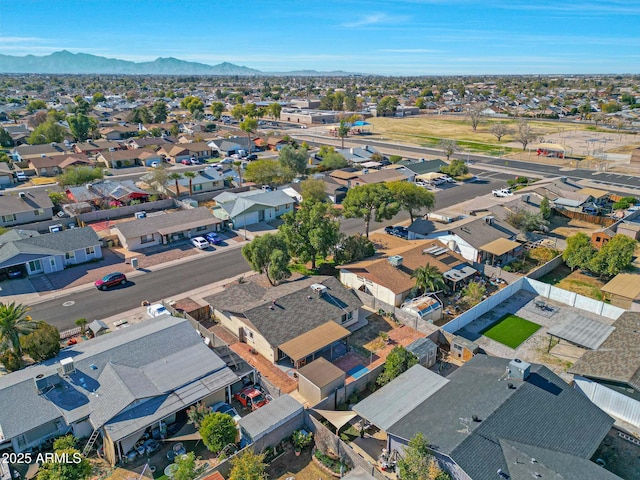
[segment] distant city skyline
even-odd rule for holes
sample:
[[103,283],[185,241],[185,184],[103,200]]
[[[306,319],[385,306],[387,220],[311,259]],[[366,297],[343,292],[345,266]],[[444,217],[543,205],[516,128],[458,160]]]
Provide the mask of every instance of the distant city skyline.
[[295,70],[346,71],[356,73],[394,75],[540,74],[640,73],[640,2],[620,0],[570,0],[563,2],[552,0],[394,0],[309,1],[305,0],[254,1],[202,0],[177,1],[69,0],[55,2],[40,0],[0,1],[0,55],[46,55],[63,49],[138,62],[170,57],[213,65],[228,62],[257,69],[266,73]]

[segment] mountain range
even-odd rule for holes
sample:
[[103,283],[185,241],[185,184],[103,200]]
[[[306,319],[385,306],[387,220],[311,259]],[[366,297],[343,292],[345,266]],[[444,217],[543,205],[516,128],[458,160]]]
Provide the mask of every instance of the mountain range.
[[322,72],[311,70],[304,70],[288,72],[263,72],[259,70],[226,62],[215,65],[211,65],[195,62],[189,62],[171,57],[165,58],[160,57],[153,61],[145,62],[136,62],[109,58],[83,53],[74,53],[64,50],[44,56],[27,55],[23,56],[0,55],[0,73],[67,74],[113,74],[136,75],[177,75],[248,76],[269,75],[320,76],[344,76],[353,75],[344,71]]

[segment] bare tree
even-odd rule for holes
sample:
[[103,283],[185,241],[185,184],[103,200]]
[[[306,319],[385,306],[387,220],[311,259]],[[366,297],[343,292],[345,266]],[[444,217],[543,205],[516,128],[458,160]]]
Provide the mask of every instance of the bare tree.
[[493,123],[489,129],[492,134],[496,137],[498,141],[501,141],[501,138],[506,135],[512,133],[512,129],[508,128],[507,124],[503,122]]
[[439,144],[439,146],[443,151],[447,158],[447,161],[449,161],[451,155],[456,152],[460,150],[460,148],[455,140],[447,139],[442,139]]
[[518,124],[517,131],[515,135],[517,141],[522,144],[523,148],[521,149],[524,151],[529,143],[534,139],[536,134],[532,131],[531,127],[525,120],[521,120]]
[[477,127],[481,121],[483,115],[482,111],[483,112],[486,107],[485,103],[476,103],[470,105],[467,110],[466,115],[470,121],[472,128],[473,132],[476,132]]
[[604,121],[607,118],[601,113],[593,113],[591,117],[594,123],[596,128],[597,128],[598,124]]

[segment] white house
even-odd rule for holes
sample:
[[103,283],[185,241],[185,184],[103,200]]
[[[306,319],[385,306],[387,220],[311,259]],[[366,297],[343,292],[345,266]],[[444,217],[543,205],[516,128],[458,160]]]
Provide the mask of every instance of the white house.
[[214,210],[214,214],[223,220],[233,222],[233,228],[239,228],[261,222],[274,220],[293,209],[295,200],[284,192],[279,190],[268,192],[260,190],[253,190],[239,193],[224,192],[215,198],[218,208]]

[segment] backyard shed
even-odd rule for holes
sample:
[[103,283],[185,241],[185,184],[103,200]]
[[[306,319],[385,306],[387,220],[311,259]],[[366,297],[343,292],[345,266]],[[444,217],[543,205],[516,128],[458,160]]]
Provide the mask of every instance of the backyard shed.
[[408,351],[414,354],[418,359],[420,365],[428,368],[432,366],[436,363],[437,352],[438,346],[431,340],[427,338],[419,338],[406,347]]
[[299,429],[303,426],[304,418],[304,410],[303,405],[289,395],[285,394],[275,399],[266,405],[252,412],[239,420],[239,424],[242,428],[251,438],[254,443],[255,450],[260,451],[267,446],[274,446],[284,438],[292,434],[295,430]]
[[101,335],[105,333],[109,330],[109,328],[103,321],[99,320],[95,320],[89,324],[88,327],[90,331],[93,335],[95,337]]
[[476,343],[463,337],[459,336],[455,336],[451,343],[451,348],[450,355],[455,358],[459,359],[465,362],[469,360],[477,353],[479,348]]
[[191,298],[188,297],[183,299],[178,300],[172,305],[177,311],[181,313],[185,313],[189,315],[193,318],[198,321],[206,321],[211,319],[210,309],[211,307],[207,304],[203,306]]
[[298,386],[298,391],[311,405],[315,405],[335,391],[339,388],[343,387],[345,383],[345,372],[331,363],[322,356],[298,370],[299,381]]

